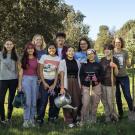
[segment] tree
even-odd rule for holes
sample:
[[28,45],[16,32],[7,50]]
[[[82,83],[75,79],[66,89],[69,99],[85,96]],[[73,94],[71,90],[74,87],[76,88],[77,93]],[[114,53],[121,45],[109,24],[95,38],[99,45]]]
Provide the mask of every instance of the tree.
[[67,36],[67,40],[68,44],[72,45],[77,46],[78,42],[80,38],[81,37],[86,36],[84,37],[88,37],[89,30],[89,26],[85,24],[83,24],[83,21],[85,17],[80,11],[75,12],[73,8],[73,7],[70,6],[69,9],[70,7],[70,11],[67,15],[64,21],[63,20],[64,30]]
[[113,36],[109,30],[109,27],[105,25],[101,25],[99,28],[99,31],[97,39],[95,42],[95,43],[94,47],[97,52],[102,53],[103,47],[104,45],[112,42]]
[[62,31],[66,32],[67,36],[67,38],[70,44],[75,44],[75,41],[77,41],[79,36],[83,34],[88,34],[88,26],[84,25],[83,22],[84,15],[79,12],[75,12],[73,8],[70,6],[66,4],[61,0],[1,0],[0,3],[0,25],[1,23],[0,30],[0,41],[1,43],[6,39],[9,37],[12,37],[16,39],[16,44],[17,42],[18,47],[20,47],[24,46],[24,44],[32,39],[33,35],[38,34],[36,33],[42,34],[45,38],[45,40],[47,43],[54,39],[55,36],[57,32]]
[[26,42],[31,40],[32,36],[37,33],[43,34],[45,38],[46,41],[48,42],[53,39],[55,33],[59,30],[63,28],[63,26],[62,22],[66,16],[67,12],[60,1],[61,0],[11,0],[1,0],[0,3],[0,21],[1,25],[0,30],[0,41],[4,41],[6,38],[11,36],[18,40],[17,41],[18,45],[23,46]]

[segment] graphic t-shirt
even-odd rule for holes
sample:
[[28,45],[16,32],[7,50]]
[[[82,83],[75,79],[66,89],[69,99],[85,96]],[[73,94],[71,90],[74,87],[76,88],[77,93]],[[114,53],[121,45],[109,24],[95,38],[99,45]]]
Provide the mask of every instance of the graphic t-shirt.
[[40,58],[39,63],[43,65],[44,66],[43,71],[44,79],[46,79],[50,80],[55,79],[56,75],[56,72],[58,68],[60,62],[60,58],[57,56],[53,56],[55,57],[48,55],[42,55],[41,60]]
[[126,76],[127,76],[126,63],[127,58],[128,60],[128,52],[126,50],[122,50],[122,51],[118,53],[114,51],[114,57],[116,57],[119,61],[119,65],[120,67],[118,75],[119,77]]

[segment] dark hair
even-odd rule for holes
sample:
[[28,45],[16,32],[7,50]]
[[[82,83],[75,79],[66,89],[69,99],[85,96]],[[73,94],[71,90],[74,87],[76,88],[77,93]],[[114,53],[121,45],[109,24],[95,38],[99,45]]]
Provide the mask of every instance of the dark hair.
[[121,44],[121,48],[124,48],[125,44],[125,43],[122,37],[117,37],[113,40],[113,44],[115,48],[115,40],[118,39],[120,40]]
[[29,65],[29,61],[28,54],[27,50],[29,46],[32,46],[34,50],[33,56],[36,58],[37,58],[36,49],[35,50],[35,45],[30,42],[26,44],[25,47],[23,55],[21,62],[22,66],[23,69],[27,69]]
[[91,48],[90,42],[89,41],[86,37],[82,37],[81,39],[80,37],[78,49],[79,52],[83,50],[81,49],[80,45],[81,41],[85,41],[87,43],[88,47],[87,49]]
[[56,34],[56,38],[59,37],[63,37],[65,39],[66,38],[66,34],[63,32],[59,32]]
[[55,43],[53,42],[49,43],[49,45],[47,47],[47,54],[49,54],[48,49],[50,46],[54,46],[56,50],[56,53],[54,54],[58,55],[57,47]]
[[105,50],[106,49],[113,50],[114,48],[115,47],[111,44],[105,44],[103,48]]
[[[11,52],[11,58],[12,60],[17,61],[18,59],[17,52],[16,51],[15,44]],[[7,57],[7,50],[5,46],[4,45],[2,50],[3,56],[3,58],[6,59]],[[5,42],[10,41],[14,44],[14,43],[13,39],[8,39],[4,42],[7,43]]]

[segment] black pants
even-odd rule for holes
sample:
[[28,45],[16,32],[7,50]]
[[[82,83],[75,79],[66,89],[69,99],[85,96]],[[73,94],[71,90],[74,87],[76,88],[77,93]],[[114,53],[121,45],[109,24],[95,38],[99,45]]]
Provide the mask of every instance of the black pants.
[[16,79],[12,79],[14,80],[0,80],[0,112],[1,120],[5,120],[5,111],[4,106],[5,98],[7,91],[8,90],[9,90],[8,101],[8,119],[11,119],[13,109],[13,105],[12,104],[15,94],[18,83],[18,80]]
[[121,86],[123,93],[128,105],[129,110],[132,111],[133,109],[133,104],[130,92],[130,86],[129,77],[127,76],[123,77],[116,77],[116,99],[119,115],[122,116],[123,115],[123,111],[122,102],[121,95],[120,86]]
[[[55,95],[50,95],[48,92],[48,90],[45,90],[43,85],[41,82],[40,91],[41,93],[40,106],[38,117],[41,119],[43,119],[45,114],[46,107],[48,103],[48,99],[49,101],[49,113],[48,117],[49,121],[51,119],[57,118],[58,116],[57,117],[59,109],[59,108],[56,107],[54,101],[54,100],[58,95],[58,89],[56,88],[54,89],[55,93]],[[53,84],[54,80],[45,80],[49,86]]]

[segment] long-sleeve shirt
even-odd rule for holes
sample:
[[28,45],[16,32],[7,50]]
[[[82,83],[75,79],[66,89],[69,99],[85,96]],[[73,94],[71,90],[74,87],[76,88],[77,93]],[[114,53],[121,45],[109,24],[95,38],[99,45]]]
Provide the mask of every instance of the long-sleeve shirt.
[[91,81],[93,76],[95,75],[97,79],[96,81],[92,81],[92,86],[96,86],[97,84],[101,82],[102,72],[102,67],[100,63],[95,62],[91,63],[90,62],[82,64],[80,71],[80,80],[82,85],[89,87],[90,85],[90,81]]

